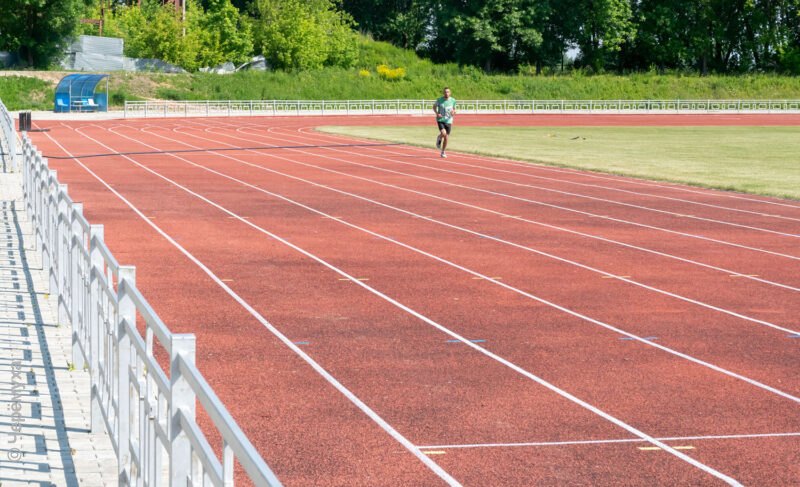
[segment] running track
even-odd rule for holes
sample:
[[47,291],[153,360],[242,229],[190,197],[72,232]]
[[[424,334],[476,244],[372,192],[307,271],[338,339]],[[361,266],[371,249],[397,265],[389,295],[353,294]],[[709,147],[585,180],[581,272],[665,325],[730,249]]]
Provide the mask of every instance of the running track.
[[[418,117],[173,119],[99,122],[42,122],[49,131],[33,138],[92,223],[104,223],[107,242],[121,263],[137,265],[137,285],[173,331],[198,335],[198,366],[285,485],[725,485],[798,485],[800,475],[800,203],[458,154],[442,161],[433,150],[394,145],[358,146],[364,142],[315,132],[314,125],[423,124],[430,120]],[[521,117],[461,117],[458,125],[643,125],[798,125],[797,116]],[[69,158],[90,154],[294,145],[286,148]]]

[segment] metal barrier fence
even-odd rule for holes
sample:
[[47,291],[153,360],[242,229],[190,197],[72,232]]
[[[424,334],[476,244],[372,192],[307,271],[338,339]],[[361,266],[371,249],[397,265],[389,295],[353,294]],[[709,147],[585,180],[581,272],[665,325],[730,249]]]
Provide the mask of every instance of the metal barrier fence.
[[[125,101],[125,117],[170,117],[255,115],[262,116],[319,115],[414,114],[430,114],[434,100],[397,100],[289,100],[157,101]],[[723,112],[800,112],[800,100],[458,100],[458,112],[464,114],[518,114],[608,112],[628,113]]]
[[[119,484],[137,486],[234,485],[234,460],[239,463],[255,486],[280,486],[279,481],[235,422],[195,365],[195,337],[191,334],[174,334],[165,325],[135,286],[135,268],[119,264],[103,241],[103,225],[92,225],[83,217],[81,204],[73,202],[63,184],[25,134],[22,140],[22,162],[25,205],[33,225],[37,249],[41,249],[43,266],[49,277],[49,294],[58,298],[58,323],[72,324],[73,366],[77,369],[87,368],[91,377],[91,431],[107,430],[118,458]],[[199,402],[222,441],[220,459],[196,421],[196,407]],[[0,105],[4,137],[16,140],[12,125],[8,136],[8,112]],[[168,373],[160,364],[168,364]]]
[[16,171],[18,170],[19,156],[17,152],[17,138],[14,129],[14,122],[2,100],[0,100],[0,127],[2,127],[2,133],[5,143],[1,148],[5,148],[10,157],[12,170]]

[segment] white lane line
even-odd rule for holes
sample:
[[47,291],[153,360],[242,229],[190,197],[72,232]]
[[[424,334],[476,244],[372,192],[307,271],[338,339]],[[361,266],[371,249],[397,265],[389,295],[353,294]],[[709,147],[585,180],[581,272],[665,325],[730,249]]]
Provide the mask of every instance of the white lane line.
[[[459,157],[470,160],[489,162],[496,165],[503,165],[581,177],[596,179],[637,186],[651,187],[668,190],[676,190],[708,197],[735,199],[755,203],[786,207],[796,210],[800,210],[800,206],[781,201],[777,198],[770,200],[765,197],[761,199],[754,195],[750,197],[717,189],[698,190],[693,188],[686,183],[662,183],[644,180],[633,176],[613,176],[605,175],[585,169],[552,167],[540,162],[528,161],[523,162],[516,160],[499,157],[489,157],[467,153],[456,153]],[[321,132],[315,126],[306,126],[295,129],[296,131],[305,134],[315,136],[322,134],[328,137],[340,140],[355,140],[374,141],[374,139],[365,139],[361,137],[343,135]],[[409,145],[405,146],[417,152],[430,154],[429,149]],[[260,125],[250,123],[241,125],[260,129]]]
[[[428,181],[443,185],[491,195],[569,212],[629,225],[711,242],[794,260],[800,260],[800,256],[791,255],[713,238],[701,235],[693,234],[613,217],[589,212],[504,193],[464,185],[390,169],[382,167],[329,157],[328,158],[344,161],[348,164],[383,172],[405,176],[410,178]],[[264,136],[245,131],[237,128],[237,132],[258,137],[285,140],[278,137]],[[374,159],[395,162],[394,160],[377,156],[365,156]],[[339,150],[334,148],[330,148],[326,150],[351,154],[346,151]],[[314,155],[319,158],[326,158],[326,156],[319,154]]]
[[[503,218],[508,218],[539,226],[625,247],[691,264],[721,272],[727,275],[735,274],[765,284],[799,292],[800,288],[776,282],[761,278],[754,274],[745,274],[709,264],[646,248],[558,226],[504,213],[486,208],[415,190],[324,167],[271,154],[265,154],[261,152],[256,153],[260,155],[265,155],[274,159],[279,159],[298,165],[309,167],[382,186],[446,202],[499,216]],[[228,138],[252,142],[252,140],[222,133],[204,130],[204,132]],[[330,156],[313,156],[344,162],[348,162],[348,160]],[[173,131],[176,133],[202,138],[184,131]],[[295,148],[294,152],[311,155],[313,154]],[[252,166],[266,170],[270,170],[256,164]],[[250,165],[252,164],[238,159],[241,163]],[[216,140],[217,143],[225,144],[226,143]],[[432,218],[427,215],[422,218]]]
[[[449,165],[474,168],[489,171],[521,176],[555,182],[574,185],[591,188],[618,192],[657,199],[661,199],[702,206],[734,212],[770,217],[792,221],[800,222],[800,218],[778,215],[766,214],[762,211],[756,211],[730,207],[662,195],[634,191],[626,189],[557,178],[539,175],[526,172],[513,171],[478,165],[469,164],[450,159],[436,161]],[[398,155],[407,155],[407,153],[391,150],[372,147],[367,147],[367,149]],[[334,137],[326,137],[325,133],[318,133],[317,139],[324,138],[332,139]],[[406,146],[421,150],[425,150],[412,146]],[[430,151],[426,153],[430,156]]]
[[[662,345],[644,337],[639,336],[527,292],[455,263],[412,246],[348,222],[343,220],[337,220],[342,224],[404,248],[437,261],[466,273],[489,281],[510,291],[538,302],[580,319],[594,324],[639,342],[737,379],[800,404],[800,398],[763,383]],[[319,215],[325,215],[325,213],[280,195],[191,161],[177,154],[169,155],[190,165],[297,206]],[[348,275],[343,275],[366,289],[428,323],[449,333],[453,332],[388,296]],[[227,213],[236,215],[231,211],[175,182],[138,162],[130,160],[135,164]],[[289,246],[337,272],[344,274],[344,271],[328,263],[322,259],[286,241]],[[254,223],[243,220],[251,227],[270,236],[275,235]],[[124,137],[143,145],[149,145],[130,137],[114,132],[119,136]],[[482,348],[477,347],[483,353],[492,353]],[[144,132],[153,135],[151,132]]]
[[[800,238],[800,234],[793,234],[770,229],[692,215],[686,215],[660,209],[598,197],[541,186],[488,177],[466,172],[457,171],[387,158],[379,158],[398,164],[452,174],[514,186],[554,193],[602,202],[672,216],[680,216],[725,226],[729,226],[794,238]],[[377,148],[369,148],[370,150],[390,154],[404,154]],[[324,148],[327,150],[336,148]],[[275,132],[270,128],[271,133]]]
[[[441,221],[355,194],[295,176],[286,174],[260,165],[247,162],[233,156],[221,153],[220,156],[239,163],[331,191],[395,211],[451,229],[486,239],[578,267],[591,272],[597,273],[608,279],[613,278],[633,285],[654,292],[717,312],[784,332],[792,334],[800,332],[796,330],[752,317],[648,285],[631,279],[627,276],[619,276],[603,270],[497,237]],[[255,153],[282,160],[292,161],[282,156],[250,150]],[[173,132],[207,141],[212,140],[181,131]],[[141,129],[144,132],[166,140],[170,139],[146,129]],[[337,218],[338,222],[347,225],[351,225],[344,220]],[[230,145],[215,139],[214,143]],[[197,147],[188,143],[182,142],[187,147]],[[204,166],[200,166],[217,174],[221,174]],[[294,200],[286,199],[293,204],[298,205]],[[311,155],[305,151],[296,150],[302,153]],[[323,217],[327,217],[327,213],[320,213]],[[273,197],[274,193],[266,192]],[[223,177],[230,177],[226,173]],[[356,228],[363,231],[361,227]],[[231,178],[238,182],[238,179]]]
[[[625,438],[623,439],[589,440],[560,441],[552,442],[532,442],[498,443],[454,444],[428,445],[417,445],[421,449],[435,449],[439,450],[450,449],[493,448],[520,447],[537,447],[560,446],[583,445],[600,445],[624,443],[641,443],[644,441],[639,438]],[[678,437],[662,437],[656,438],[660,441],[693,441],[716,440],[747,439],[770,438],[779,438],[800,437],[800,432],[782,433],[746,434],[722,435],[684,436]]]
[[[461,486],[458,481],[424,454],[410,441],[373,410],[291,340],[287,337],[246,301],[216,275],[213,271],[181,245],[163,230],[147,218],[142,212],[120,193],[113,188],[78,159],[72,159],[80,166],[122,201],[143,220],[203,271],[207,275],[221,288],[277,338],[296,354],[329,383],[382,429],[402,445],[432,471],[449,485],[454,486]],[[45,133],[64,153],[71,157],[71,153],[47,133]],[[76,132],[106,148],[111,149],[104,144],[100,143],[76,129]],[[248,223],[243,217],[238,219],[243,222]],[[125,158],[135,162],[126,155]]]
[[[358,280],[343,270],[281,237],[244,219],[238,219],[243,223],[313,260],[343,277],[350,279],[357,285],[376,296],[470,347],[482,354],[504,365],[561,396],[590,411],[634,435],[641,438],[705,472],[733,486],[741,486],[738,481],[688,456],[598,408],[496,354],[484,348],[372,287]],[[187,193],[231,216],[237,216],[234,212],[147,167],[128,156],[123,156],[137,166],[166,181]],[[112,151],[110,147],[83,133],[78,128],[77,133]],[[429,459],[420,450],[409,443],[411,451],[420,458]],[[295,350],[300,351],[291,341],[281,335]],[[168,154],[172,157],[190,162],[184,158],[175,154]],[[436,464],[431,462],[435,466],[439,468],[443,475],[450,476]],[[394,430],[400,439],[408,441]],[[136,141],[142,145],[153,147],[140,141]],[[218,284],[225,285],[217,279]],[[195,259],[197,264],[201,262]],[[210,276],[212,271],[208,270]]]

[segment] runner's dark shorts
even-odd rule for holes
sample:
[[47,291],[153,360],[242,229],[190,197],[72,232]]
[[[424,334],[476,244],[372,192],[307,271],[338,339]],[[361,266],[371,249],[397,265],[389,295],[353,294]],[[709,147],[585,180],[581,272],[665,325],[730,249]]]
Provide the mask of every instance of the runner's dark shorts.
[[440,131],[444,129],[449,136],[450,132],[451,134],[452,124],[448,124],[443,122],[438,122],[437,120],[437,124]]

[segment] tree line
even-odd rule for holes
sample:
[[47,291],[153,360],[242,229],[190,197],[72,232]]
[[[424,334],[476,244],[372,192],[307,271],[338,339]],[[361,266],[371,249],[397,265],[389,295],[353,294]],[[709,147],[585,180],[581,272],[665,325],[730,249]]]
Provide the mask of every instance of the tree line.
[[45,66],[57,58],[67,39],[77,33],[94,33],[95,25],[81,23],[81,19],[103,17],[104,35],[124,37],[128,56],[159,58],[191,70],[225,61],[241,62],[262,53],[272,67],[279,69],[314,69],[326,66],[353,67],[358,57],[358,31],[412,50],[434,61],[477,66],[487,71],[538,73],[580,68],[586,72],[618,72],[678,70],[711,73],[779,72],[800,74],[800,0],[186,0],[186,17],[164,0],[0,0],[0,50],[15,51],[29,65]]
[[736,73],[762,71],[800,72],[800,0],[408,0],[344,0],[343,5],[362,29],[374,36],[414,50],[437,61],[449,61],[480,66],[487,70],[509,71],[532,65],[538,73],[547,68],[562,69],[566,52],[574,54],[574,65],[593,71],[689,70],[704,73]]

